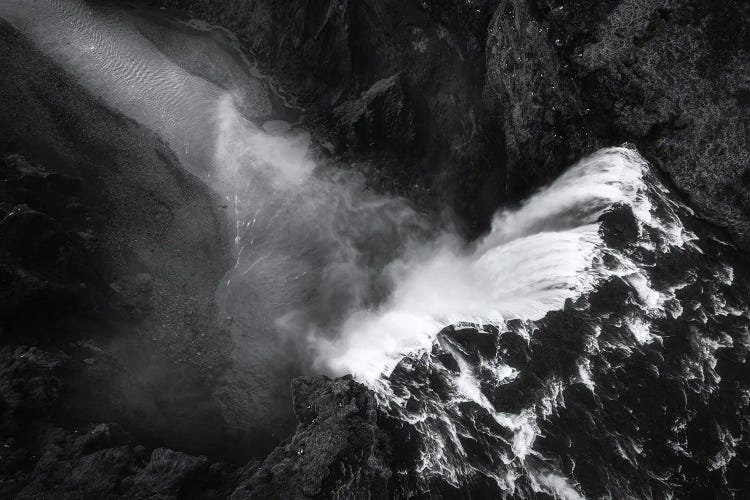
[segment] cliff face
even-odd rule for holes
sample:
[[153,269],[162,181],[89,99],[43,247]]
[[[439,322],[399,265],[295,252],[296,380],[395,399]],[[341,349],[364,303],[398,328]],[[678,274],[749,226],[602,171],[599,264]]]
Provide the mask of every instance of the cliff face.
[[[220,204],[195,180],[183,174],[172,152],[152,134],[104,108],[3,24],[0,28],[0,119],[2,184],[0,190],[0,317],[5,346],[0,353],[0,385],[3,453],[0,496],[34,497],[53,487],[59,496],[177,497],[184,496],[308,498],[386,496],[395,492],[394,470],[411,458],[394,456],[392,440],[405,437],[378,416],[372,394],[351,380],[302,379],[294,384],[297,431],[264,460],[238,468],[215,461],[223,454],[249,454],[234,448],[212,393],[227,343],[214,321],[213,290],[229,264]],[[728,228],[741,245],[750,246],[750,182],[747,126],[750,101],[748,6],[741,1],[661,0],[546,2],[531,0],[414,1],[166,0],[153,2],[230,28],[264,68],[306,108],[304,120],[340,159],[371,165],[369,182],[435,209],[446,203],[457,212],[468,235],[483,231],[498,204],[515,201],[538,187],[583,154],[601,146],[630,141],[663,170],[709,220]],[[131,352],[153,352],[145,363]],[[211,454],[213,459],[190,456],[184,451]]]
[[540,183],[582,153],[601,146],[627,141],[635,143],[647,158],[667,173],[675,184],[708,219],[727,228],[742,246],[750,244],[748,172],[750,153],[748,146],[748,67],[750,56],[749,6],[744,2],[723,2],[719,5],[697,0],[663,1],[630,0],[623,2],[545,2],[509,0],[499,4],[488,30],[486,104],[502,115],[506,139],[511,189]]
[[[708,219],[729,229],[740,245],[750,245],[748,219],[748,64],[748,5],[737,0],[716,4],[702,0],[552,1],[535,0],[406,2],[384,0],[305,2],[254,0],[165,0],[158,3],[223,25],[237,33],[243,44],[305,104],[341,154],[352,151],[391,152],[379,167],[406,193],[417,184],[430,190],[424,197],[449,202],[472,233],[483,228],[497,204],[518,199],[547,181],[583,154],[602,146],[631,142],[670,177]],[[376,109],[355,104],[378,90],[384,78],[394,78],[404,98]],[[395,140],[381,129],[395,126],[403,140]]]
[[[422,2],[390,0],[342,1],[219,1],[167,0],[154,3],[224,26],[236,33],[245,48],[255,54],[260,65],[306,108],[305,119],[323,141],[330,141],[339,157],[361,163],[378,162],[370,171],[370,181],[382,189],[397,191],[438,210],[447,204],[456,211],[470,234],[485,229],[490,215],[497,206],[497,193],[502,191],[502,135],[496,130],[496,122],[483,114],[482,93],[485,78],[484,50],[486,29],[497,2],[493,0]],[[490,163],[497,168],[483,168]]]

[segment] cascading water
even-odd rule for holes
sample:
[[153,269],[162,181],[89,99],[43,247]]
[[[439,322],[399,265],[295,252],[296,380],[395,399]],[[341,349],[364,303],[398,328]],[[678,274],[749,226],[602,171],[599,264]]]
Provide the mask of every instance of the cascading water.
[[314,164],[308,152],[309,135],[293,128],[270,134],[257,123],[269,110],[266,86],[241,60],[218,58],[233,69],[218,73],[185,55],[186,34],[167,36],[135,15],[73,1],[27,2],[8,0],[0,3],[0,13],[108,105],[160,133],[187,168],[223,197],[235,232],[235,264],[216,293],[236,344],[224,385],[216,392],[232,424],[267,431],[288,417],[288,380],[295,374],[312,371],[334,374],[352,373],[377,393],[384,426],[399,439],[396,479],[404,491],[423,492],[438,484],[471,488],[487,495],[531,497],[540,492],[562,498],[661,498],[681,495],[680,486],[700,492],[705,480],[724,485],[728,476],[742,474],[748,458],[738,444],[748,439],[750,386],[746,363],[750,346],[747,269],[745,259],[714,229],[698,221],[633,148],[604,149],[580,162],[517,208],[496,214],[490,233],[468,246],[412,210],[405,201],[369,192],[355,174]]
[[[728,465],[746,439],[750,390],[746,365],[750,326],[746,259],[675,199],[648,164],[631,148],[603,150],[578,164],[516,211],[497,215],[492,232],[472,250],[449,260],[464,271],[436,275],[433,262],[415,267],[393,294],[402,300],[367,318],[388,339],[389,315],[424,295],[426,288],[410,286],[424,278],[441,287],[434,294],[443,298],[442,289],[470,287],[482,305],[480,312],[457,300],[414,310],[409,335],[385,344],[370,339],[367,348],[385,369],[379,374],[368,365],[358,373],[377,391],[386,420],[404,444],[401,480],[417,493],[442,482],[499,496],[532,497],[540,491],[559,498],[664,498],[685,496],[680,488],[714,494],[706,478],[725,486],[728,476],[742,474],[743,458]],[[334,362],[357,372],[358,363],[347,364],[349,350],[357,354],[367,340],[361,329],[335,355]],[[481,264],[489,251],[503,256],[504,263],[470,274],[471,265]],[[439,324],[452,324],[435,335]],[[570,237],[579,243],[568,247]]]
[[497,213],[490,233],[467,250],[445,238],[392,264],[394,289],[388,302],[376,310],[366,310],[352,315],[345,326],[341,340],[328,345],[322,355],[335,370],[354,373],[367,380],[389,371],[403,353],[430,346],[435,335],[442,327],[458,322],[469,322],[501,324],[507,319],[541,319],[548,311],[561,308],[565,301],[590,290],[599,278],[596,262],[601,260],[603,243],[599,234],[598,216],[618,203],[626,203],[645,218],[649,213],[648,201],[639,185],[643,171],[636,153],[621,149],[602,152],[577,165],[550,186],[527,201],[519,210]]

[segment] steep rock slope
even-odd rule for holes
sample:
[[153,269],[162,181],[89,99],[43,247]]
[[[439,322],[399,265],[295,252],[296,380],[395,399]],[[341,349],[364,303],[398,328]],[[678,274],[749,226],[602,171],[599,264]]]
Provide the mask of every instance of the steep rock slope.
[[[188,448],[210,446],[227,432],[206,381],[220,372],[225,349],[220,328],[214,328],[214,291],[229,259],[220,204],[195,180],[185,175],[169,149],[154,135],[103,107],[60,70],[32,49],[22,37],[4,23],[0,27],[0,60],[4,70],[0,76],[0,145],[3,152],[0,161],[0,241],[0,313],[4,342],[60,351],[66,360],[65,397],[54,408],[67,420],[112,419],[131,424],[138,435],[181,442],[188,434]],[[198,424],[206,433],[186,432]]]
[[255,54],[261,66],[275,77],[306,109],[305,122],[317,131],[322,141],[331,141],[336,155],[361,165],[370,164],[370,179],[377,187],[409,195],[431,207],[447,205],[457,211],[469,234],[486,228],[490,215],[497,206],[497,194],[502,188],[502,137],[495,128],[496,121],[485,116],[482,107],[485,31],[497,1],[491,0],[424,2],[389,0],[342,1],[194,0],[144,0],[221,25],[235,32],[245,49]]
[[0,119],[0,326],[0,498],[188,498],[314,498],[369,493],[384,498],[390,473],[386,437],[378,428],[374,398],[365,387],[348,378],[335,380],[319,377],[294,381],[292,405],[298,420],[297,431],[264,460],[236,465],[260,453],[226,427],[213,395],[230,344],[219,325],[214,324],[213,293],[229,262],[221,206],[200,183],[185,175],[169,149],[151,133],[107,109],[39,53],[9,25],[0,22],[0,61],[6,70],[0,77],[0,105],[5,112]]
[[[397,179],[397,188],[419,198],[447,200],[471,230],[481,230],[497,204],[515,201],[542,185],[584,153],[628,141],[636,144],[650,161],[662,168],[709,220],[728,228],[742,246],[750,245],[748,219],[748,58],[750,12],[745,2],[733,1],[717,4],[703,0],[553,1],[521,0],[485,1],[395,2],[387,0],[307,2],[252,0],[164,0],[155,2],[223,25],[236,32],[245,46],[311,108],[309,115],[320,118],[338,151],[378,152],[383,179]],[[387,95],[404,95],[397,99],[385,98],[373,107],[357,102],[383,91],[385,78],[393,79]]]
[[634,142],[649,160],[669,174],[676,186],[690,197],[692,203],[710,220],[728,228],[742,246],[750,244],[748,173],[750,158],[748,135],[750,72],[750,7],[744,2],[730,1],[719,4],[698,0],[628,0],[624,2],[505,0],[498,6],[488,31],[486,102],[502,116],[507,145],[509,187],[515,191],[539,185],[585,151],[626,141]]

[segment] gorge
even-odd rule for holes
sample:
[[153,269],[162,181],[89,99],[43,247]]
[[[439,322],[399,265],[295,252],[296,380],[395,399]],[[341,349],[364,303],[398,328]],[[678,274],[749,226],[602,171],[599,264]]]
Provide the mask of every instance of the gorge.
[[718,6],[697,0],[595,2],[342,0],[299,2],[180,0],[124,2],[69,0],[3,0],[0,5],[2,171],[0,227],[2,455],[0,497],[16,498],[742,498],[747,486],[750,377],[747,236],[748,7],[737,1]]

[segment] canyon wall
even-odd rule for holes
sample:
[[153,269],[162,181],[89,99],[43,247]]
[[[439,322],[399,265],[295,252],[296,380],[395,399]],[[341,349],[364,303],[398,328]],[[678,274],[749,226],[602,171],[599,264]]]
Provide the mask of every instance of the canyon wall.
[[[388,173],[406,192],[416,184],[430,190],[423,198],[438,198],[449,203],[471,235],[486,228],[487,218],[500,203],[516,201],[550,180],[575,159],[598,148],[631,142],[665,173],[707,219],[729,230],[738,244],[750,245],[748,166],[750,158],[748,130],[750,44],[749,5],[735,0],[716,4],[703,0],[554,1],[518,0],[460,2],[445,0],[434,2],[371,0],[358,1],[165,0],[153,2],[233,29],[245,47],[311,109],[311,120],[324,123],[322,135],[331,139],[339,155],[355,152],[386,152]],[[386,88],[394,98],[371,99]],[[392,140],[394,126],[401,141]]]

